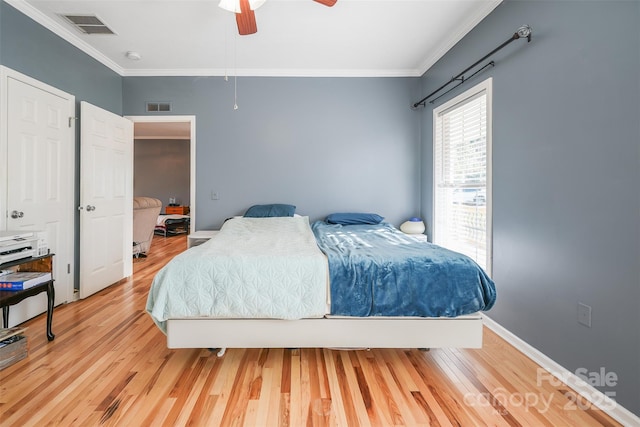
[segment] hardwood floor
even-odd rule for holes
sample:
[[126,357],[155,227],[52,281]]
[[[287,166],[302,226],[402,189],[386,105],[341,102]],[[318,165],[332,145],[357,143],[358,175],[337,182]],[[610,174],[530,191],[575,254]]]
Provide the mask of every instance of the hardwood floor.
[[48,342],[45,335],[45,314],[26,323],[30,349],[28,358],[0,372],[0,426],[55,425],[100,425],[289,426],[451,426],[493,425],[500,426],[576,426],[619,425],[602,412],[585,402],[566,386],[557,386],[532,362],[485,327],[483,349],[436,349],[429,351],[410,349],[339,350],[321,349],[229,349],[221,359],[207,349],[167,350],[165,338],[144,310],[148,289],[155,273],[173,256],[186,248],[186,236],[154,239],[149,257],[134,260],[134,276],[84,300],[56,307],[53,320],[54,342]]

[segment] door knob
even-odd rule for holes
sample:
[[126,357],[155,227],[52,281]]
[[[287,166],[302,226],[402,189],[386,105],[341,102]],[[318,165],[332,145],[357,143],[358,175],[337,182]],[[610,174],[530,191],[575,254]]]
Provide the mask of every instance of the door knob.
[[89,205],[87,205],[86,208],[87,211],[94,211],[96,209],[95,206]]
[[24,217],[24,212],[14,210],[11,214],[11,218],[16,219]]

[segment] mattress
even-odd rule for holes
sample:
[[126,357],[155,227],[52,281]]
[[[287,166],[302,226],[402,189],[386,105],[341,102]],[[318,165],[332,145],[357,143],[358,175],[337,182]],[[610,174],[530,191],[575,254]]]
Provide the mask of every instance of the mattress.
[[318,248],[307,217],[276,217],[272,218],[232,218],[225,223],[215,238],[191,248],[175,257],[156,274],[149,292],[146,309],[160,329],[166,332],[166,320],[172,318],[259,318],[294,319],[323,317],[326,312],[327,296],[327,259]]

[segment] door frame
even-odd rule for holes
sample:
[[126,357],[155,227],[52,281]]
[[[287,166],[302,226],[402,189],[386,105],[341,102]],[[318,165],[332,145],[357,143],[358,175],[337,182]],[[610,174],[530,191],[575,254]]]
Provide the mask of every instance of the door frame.
[[[135,123],[154,123],[173,122],[190,123],[190,211],[190,218],[189,233],[195,232],[196,214],[196,141],[196,115],[165,115],[161,116],[123,116],[134,123],[134,146],[135,144]],[[135,178],[135,167],[133,172]]]
[[[75,267],[75,236],[76,184],[75,180],[76,162],[76,143],[75,132],[76,128],[75,111],[75,96],[5,66],[0,65],[0,130],[0,158],[8,159],[8,113],[7,109],[8,101],[8,82],[10,78],[65,99],[69,108],[68,112],[69,126],[67,130],[70,144],[68,163],[73,166],[73,170],[67,174],[66,187],[69,193],[68,208],[68,213],[63,221],[67,230],[67,245],[68,250],[66,254],[57,253],[58,259],[68,260],[68,281],[70,285],[63,289],[58,285],[56,289],[56,299],[61,302],[69,302],[73,300],[73,293],[76,286]],[[8,205],[6,207],[8,182],[7,168],[3,167],[0,173],[0,230],[6,229],[7,223],[7,213]]]

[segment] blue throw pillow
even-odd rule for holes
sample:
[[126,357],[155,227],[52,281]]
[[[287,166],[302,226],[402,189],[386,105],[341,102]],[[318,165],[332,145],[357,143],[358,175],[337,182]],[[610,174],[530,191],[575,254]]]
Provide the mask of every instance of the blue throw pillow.
[[252,217],[256,218],[271,217],[292,217],[295,212],[296,206],[287,204],[267,204],[263,205],[256,205],[252,206],[245,212],[244,217]]
[[384,218],[381,216],[374,213],[334,213],[327,216],[326,222],[332,224],[350,225],[363,224],[379,224]]

